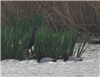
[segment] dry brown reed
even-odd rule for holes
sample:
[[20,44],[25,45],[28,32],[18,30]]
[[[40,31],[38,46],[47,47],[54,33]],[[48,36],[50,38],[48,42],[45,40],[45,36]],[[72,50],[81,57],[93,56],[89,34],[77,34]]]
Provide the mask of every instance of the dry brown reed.
[[34,16],[33,18],[35,12],[36,12],[41,15],[41,13],[42,15],[44,10],[46,13],[46,21],[49,26],[57,31],[62,27],[60,26],[64,26],[67,30],[71,30],[78,29],[81,31],[85,32],[98,33],[100,32],[100,1],[1,1],[1,18],[2,24],[5,22],[9,24],[11,22],[10,17],[11,14],[14,14],[18,20],[23,18],[24,17],[26,16],[24,15],[29,15],[31,21],[34,18]]

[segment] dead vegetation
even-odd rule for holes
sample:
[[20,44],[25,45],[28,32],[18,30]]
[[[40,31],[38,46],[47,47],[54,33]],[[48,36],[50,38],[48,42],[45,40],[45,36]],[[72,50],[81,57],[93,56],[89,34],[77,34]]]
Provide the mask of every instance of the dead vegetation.
[[5,22],[9,24],[11,22],[10,18],[11,14],[14,14],[18,20],[23,18],[24,17],[26,16],[24,15],[28,15],[30,16],[30,20],[31,20],[35,17],[33,17],[35,12],[36,12],[41,15],[45,10],[46,14],[46,21],[49,26],[57,31],[59,30],[61,26],[64,26],[67,30],[71,30],[78,29],[83,32],[98,33],[100,32],[100,1],[1,1],[1,20],[2,24]]

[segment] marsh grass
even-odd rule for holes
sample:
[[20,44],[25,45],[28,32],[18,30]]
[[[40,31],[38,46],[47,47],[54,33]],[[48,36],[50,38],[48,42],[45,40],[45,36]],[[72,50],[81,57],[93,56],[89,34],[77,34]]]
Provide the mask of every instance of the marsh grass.
[[[11,22],[10,26],[9,26],[5,24],[1,27],[1,60],[8,59],[16,59],[21,60],[25,59],[24,54],[25,56],[25,48],[23,48],[25,44],[29,44],[27,43],[29,42],[25,43],[28,37],[29,39],[32,34],[32,30],[34,26],[40,27],[44,25],[44,13],[39,19],[39,16],[35,16],[35,18],[30,24],[29,18],[27,15],[23,20],[19,20],[19,22],[12,14],[11,18],[12,22]],[[38,21],[37,23],[34,21]]]
[[81,55],[85,52],[88,47],[87,45],[86,47],[86,41],[87,41],[89,37],[88,33],[87,36],[82,38],[81,39],[80,43],[78,43],[78,45],[75,50],[74,52],[73,50],[73,56],[80,57],[81,57]]
[[[29,18],[27,15],[23,20],[16,20],[16,19],[12,14],[11,18],[12,22],[10,26],[8,28],[7,25],[3,25],[1,31],[1,58],[2,60],[7,59],[16,59],[21,60],[25,59],[25,50],[24,45],[28,45],[28,41],[26,44],[26,40],[28,37],[29,39],[32,34],[32,30],[34,26],[37,26],[39,28],[37,32],[36,33],[35,37],[34,50],[31,51],[30,53],[31,53],[29,57],[29,59],[38,58],[35,56],[38,51],[44,52],[47,55],[45,56],[51,57],[57,59],[59,59],[59,55],[60,56],[65,52],[66,52],[71,56],[73,56],[75,52],[74,51],[73,53],[74,49],[78,36],[78,31],[68,31],[63,27],[57,32],[52,29],[49,28],[44,26],[45,24],[45,13],[43,13],[43,15],[39,17],[40,16],[36,14],[34,19],[33,19],[30,23]],[[86,40],[83,41],[82,40],[79,46],[78,51],[75,53],[77,53],[77,57],[79,57],[85,52],[84,47],[86,44]]]
[[[82,40],[78,47],[78,51],[77,52],[74,52],[74,48],[78,37],[78,31],[72,31],[68,32],[65,30],[63,30],[63,28],[58,32],[56,32],[47,28],[48,29],[42,28],[42,29],[38,31],[36,35],[36,39],[34,47],[35,48],[33,52],[36,53],[38,51],[44,52],[46,55],[46,56],[51,57],[57,59],[59,59],[59,55],[60,56],[65,52],[66,52],[70,55],[68,56],[72,56],[76,53],[77,55],[77,57],[82,57],[80,56],[84,53],[82,52],[85,52],[84,47],[86,45],[86,41],[88,40],[84,40],[84,42],[82,37],[81,40]],[[81,49],[79,48],[82,47]],[[34,55],[33,53],[32,55]]]
[[1,59],[9,59],[7,58],[14,59],[23,59],[22,55],[23,57],[23,53],[20,51],[23,51],[21,48],[20,42],[21,38],[21,28],[15,27],[17,28],[13,27],[8,27],[10,28],[5,27],[4,29],[1,29],[1,42],[2,40],[1,45]]

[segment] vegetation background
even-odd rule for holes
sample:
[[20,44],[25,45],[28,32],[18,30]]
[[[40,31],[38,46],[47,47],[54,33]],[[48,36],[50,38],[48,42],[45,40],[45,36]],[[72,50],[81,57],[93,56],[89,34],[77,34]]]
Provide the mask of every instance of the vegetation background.
[[46,17],[45,18],[47,25],[51,28],[52,28],[57,31],[63,26],[64,27],[68,30],[70,30],[79,29],[81,33],[82,32],[90,32],[92,34],[99,34],[100,32],[100,1],[1,1],[1,24],[5,23],[10,24],[11,20],[10,17],[12,13],[18,20],[22,19],[27,15],[29,15],[30,19],[29,18],[30,22],[31,22],[31,21],[34,17],[35,12],[37,12],[40,16],[44,12],[46,13]]
[[[1,51],[2,59],[2,60],[7,59],[17,59],[21,60],[25,59],[25,48],[23,48],[23,46],[27,38],[31,38],[30,37],[33,26],[37,26],[40,28],[36,35],[36,38],[34,46],[34,50],[31,51],[31,53],[28,58],[34,58],[34,55],[36,55],[36,52],[39,51],[45,52],[48,55],[46,56],[52,57],[57,59],[63,54],[61,53],[67,52],[71,56],[76,53],[77,53],[77,57],[81,57],[81,56],[85,51],[84,47],[86,43],[87,39],[85,38],[83,34],[85,33],[88,34],[88,33],[93,34],[99,34],[100,32],[100,8],[100,2],[94,1],[1,1],[1,23],[2,27],[1,32],[1,44],[2,53]],[[76,51],[74,52],[74,50],[75,44],[77,41],[81,43],[79,45]],[[78,39],[78,35],[82,36],[80,37],[82,38]],[[53,54],[58,53],[55,55]]]

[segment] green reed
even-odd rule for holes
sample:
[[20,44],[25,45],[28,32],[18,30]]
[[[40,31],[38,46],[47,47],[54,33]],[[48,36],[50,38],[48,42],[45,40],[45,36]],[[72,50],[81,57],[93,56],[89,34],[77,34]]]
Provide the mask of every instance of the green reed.
[[11,19],[11,24],[9,26],[6,24],[2,25],[1,30],[1,60],[8,59],[16,59],[21,60],[25,59],[25,48],[24,50],[23,45],[28,37],[29,39],[32,34],[32,30],[34,26],[40,27],[44,25],[45,21],[44,23],[44,15],[46,14],[43,14],[43,15],[39,17],[38,15],[35,16],[35,20],[34,18],[30,23],[29,18],[28,14],[27,16],[26,14],[25,18],[18,21],[12,14]]

